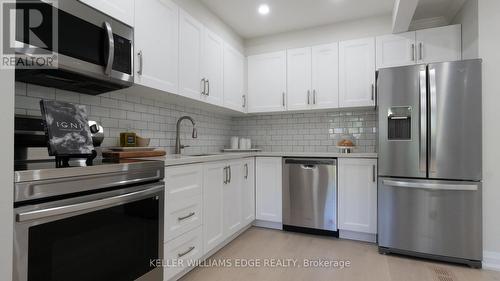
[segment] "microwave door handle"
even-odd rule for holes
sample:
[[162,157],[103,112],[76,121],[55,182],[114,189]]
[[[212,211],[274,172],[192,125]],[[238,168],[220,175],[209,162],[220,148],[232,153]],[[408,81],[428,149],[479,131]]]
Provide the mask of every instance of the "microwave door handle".
[[108,53],[107,62],[105,68],[105,74],[109,76],[111,76],[112,66],[113,68],[114,57],[114,53],[115,49],[114,44],[114,40],[113,31],[111,26],[109,22],[104,22],[104,26],[106,33],[107,39]]
[[102,199],[56,207],[52,207],[45,209],[29,211],[17,214],[16,218],[17,222],[22,222],[36,220],[61,215],[69,214],[82,211],[88,211],[97,210],[109,206],[113,206],[120,205],[139,200],[160,192],[164,189],[164,185],[157,185],[148,189],[147,189]]

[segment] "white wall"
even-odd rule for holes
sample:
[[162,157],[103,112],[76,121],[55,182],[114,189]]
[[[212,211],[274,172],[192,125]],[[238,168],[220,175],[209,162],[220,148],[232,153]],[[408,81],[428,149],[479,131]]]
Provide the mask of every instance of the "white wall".
[[462,24],[462,51],[463,59],[471,59],[478,58],[479,54],[478,37],[478,0],[467,0],[464,4],[455,17],[452,21],[452,24]]
[[244,50],[243,45],[243,39],[231,28],[227,25],[218,17],[207,8],[203,3],[198,0],[174,0],[178,5],[192,16],[201,22],[212,31],[216,33],[228,43],[237,49],[241,52],[245,51]]
[[500,1],[496,0],[479,0],[479,55],[483,60],[483,177],[484,181],[483,190],[483,203],[484,245],[485,255],[484,257],[485,267],[495,267],[500,271],[500,222],[499,218],[500,210],[500,167],[499,163],[500,155],[500,150],[498,144],[500,137],[500,132],[498,122],[500,119],[500,85],[498,81],[500,77],[500,19],[499,15],[500,7]]
[[345,40],[354,39],[392,33],[392,22],[391,15],[388,15],[352,21],[349,21],[328,25],[273,35],[254,38],[245,40],[246,55],[250,55],[281,50],[289,48],[296,48],[334,42]]

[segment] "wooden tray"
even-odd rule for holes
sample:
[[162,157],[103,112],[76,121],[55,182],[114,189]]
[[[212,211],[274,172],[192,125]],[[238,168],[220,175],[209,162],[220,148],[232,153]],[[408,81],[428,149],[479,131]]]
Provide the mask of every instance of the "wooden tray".
[[153,151],[104,151],[103,153],[103,157],[106,158],[116,159],[129,158],[135,158],[154,157],[158,157],[166,155],[166,151],[164,150],[155,150]]

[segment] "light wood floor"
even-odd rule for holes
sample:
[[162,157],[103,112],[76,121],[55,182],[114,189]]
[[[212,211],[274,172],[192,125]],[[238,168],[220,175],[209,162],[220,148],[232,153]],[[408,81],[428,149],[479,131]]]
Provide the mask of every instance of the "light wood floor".
[[[300,267],[282,268],[260,267],[256,268],[216,267],[198,267],[183,277],[181,281],[190,281],[201,280],[205,281],[226,280],[250,281],[283,280],[309,280],[313,281],[328,280],[338,280],[403,281],[481,281],[500,280],[500,272],[473,269],[463,266],[432,262],[424,260],[390,255],[379,255],[376,246],[372,244],[301,234],[252,227],[213,256],[205,265],[210,264],[214,261],[224,259],[231,261],[234,265],[238,259],[259,259],[263,265],[265,259],[275,258],[280,259],[297,259]],[[318,259],[318,258],[350,261],[351,265],[343,269],[337,268],[303,268],[303,259]]]

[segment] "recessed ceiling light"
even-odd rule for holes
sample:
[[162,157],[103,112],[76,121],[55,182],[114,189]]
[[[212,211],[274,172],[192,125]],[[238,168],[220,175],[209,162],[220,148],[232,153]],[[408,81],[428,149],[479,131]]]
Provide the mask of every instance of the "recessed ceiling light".
[[262,4],[258,7],[258,11],[261,15],[265,15],[269,13],[270,11],[270,9],[268,5],[266,4]]

